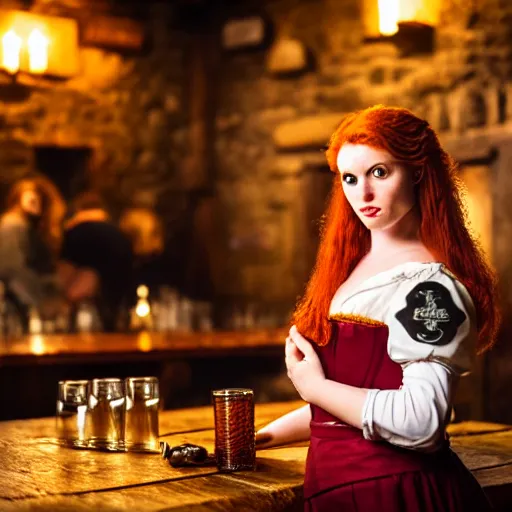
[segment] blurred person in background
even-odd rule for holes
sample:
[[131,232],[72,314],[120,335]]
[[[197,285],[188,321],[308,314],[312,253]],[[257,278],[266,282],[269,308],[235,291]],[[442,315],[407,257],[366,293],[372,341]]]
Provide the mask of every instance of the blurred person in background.
[[101,196],[96,191],[86,191],[73,200],[73,214],[65,225],[59,265],[59,277],[67,298],[71,302],[75,304],[91,299],[96,305],[104,330],[110,332],[116,330],[118,318],[131,281],[132,267],[132,251],[130,241],[111,220]]
[[122,214],[118,225],[131,243],[134,259],[130,298],[132,303],[136,297],[135,291],[138,285],[144,284],[149,288],[150,292],[155,293],[160,285],[167,284],[164,260],[164,229],[162,220],[151,209],[140,207],[126,209]]
[[56,186],[49,180],[41,175],[22,179],[13,184],[7,196],[6,209],[0,218],[0,279],[6,283],[8,291],[21,308],[25,310],[31,307],[37,307],[44,313],[45,308],[51,309],[58,294],[58,281],[56,277],[56,263],[61,241],[61,225],[65,210],[65,204]]

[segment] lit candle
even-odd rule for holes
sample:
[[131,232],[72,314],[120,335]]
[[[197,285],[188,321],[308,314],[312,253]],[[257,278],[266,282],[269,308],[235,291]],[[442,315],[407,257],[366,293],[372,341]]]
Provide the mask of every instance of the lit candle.
[[49,42],[47,37],[38,29],[34,29],[30,34],[28,38],[29,66],[29,71],[32,73],[42,73],[46,71],[48,67],[48,48]]
[[3,53],[2,62],[2,67],[6,69],[10,73],[14,74],[20,69],[20,54],[22,43],[22,39],[18,36],[14,30],[9,30],[2,38],[2,49]]
[[394,35],[398,30],[398,21],[400,21],[400,0],[378,0],[379,18],[379,30],[382,35]]
[[150,314],[151,310],[148,300],[149,291],[148,287],[144,285],[139,285],[136,292],[137,293],[138,299],[136,306],[135,311],[138,317],[142,318],[146,317]]

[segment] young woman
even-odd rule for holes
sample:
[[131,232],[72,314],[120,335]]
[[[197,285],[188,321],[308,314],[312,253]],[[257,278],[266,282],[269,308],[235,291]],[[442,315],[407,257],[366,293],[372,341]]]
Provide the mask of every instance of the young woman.
[[7,209],[0,217],[0,278],[6,281],[9,288],[20,302],[26,306],[38,305],[50,295],[54,295],[56,286],[55,267],[61,239],[61,222],[65,212],[65,204],[55,185],[43,176],[26,177],[14,183],[9,191],[6,203]]
[[286,341],[287,373],[301,396],[309,405],[280,418],[257,432],[258,445],[262,448],[310,438],[304,488],[306,511],[445,511],[486,510],[490,507],[479,485],[450,448],[445,431],[459,377],[470,370],[474,354],[491,348],[499,325],[495,278],[479,247],[467,231],[455,164],[440,146],[438,138],[429,125],[405,109],[376,106],[347,116],[333,135],[326,155],[331,169],[338,174],[327,212],[316,265],[305,294],[294,314],[294,324]]

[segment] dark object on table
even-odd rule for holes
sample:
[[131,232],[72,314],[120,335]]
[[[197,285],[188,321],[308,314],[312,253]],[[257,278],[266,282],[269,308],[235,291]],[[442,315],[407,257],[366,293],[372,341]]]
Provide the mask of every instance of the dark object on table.
[[163,459],[167,459],[169,457],[171,448],[169,444],[166,442],[161,441],[159,444],[160,444],[160,447],[161,455]]
[[164,442],[160,442],[160,446],[162,457],[168,460],[170,465],[174,467],[201,466],[209,465],[215,462],[213,455],[209,455],[206,449],[201,446],[188,443],[174,447],[170,447],[168,443]]

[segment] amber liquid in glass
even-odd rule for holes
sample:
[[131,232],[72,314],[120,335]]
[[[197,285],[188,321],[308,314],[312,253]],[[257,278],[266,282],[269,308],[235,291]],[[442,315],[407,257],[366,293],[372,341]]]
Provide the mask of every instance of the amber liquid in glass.
[[56,426],[57,438],[61,444],[73,447],[85,447],[85,421],[87,409],[87,404],[82,405],[68,404],[58,399],[57,404]]
[[159,453],[159,442],[158,437],[159,433],[158,426],[158,418],[159,402],[158,398],[150,399],[138,402],[133,402],[127,397],[126,413],[125,446],[127,450],[134,451],[147,451]]
[[251,390],[220,390],[213,393],[215,424],[215,453],[218,470],[225,471],[254,470],[256,466],[255,455],[254,408],[253,396]]
[[125,397],[110,399],[102,397],[99,401],[94,399],[90,400],[86,418],[86,436],[89,448],[100,449],[115,451],[124,451]]

